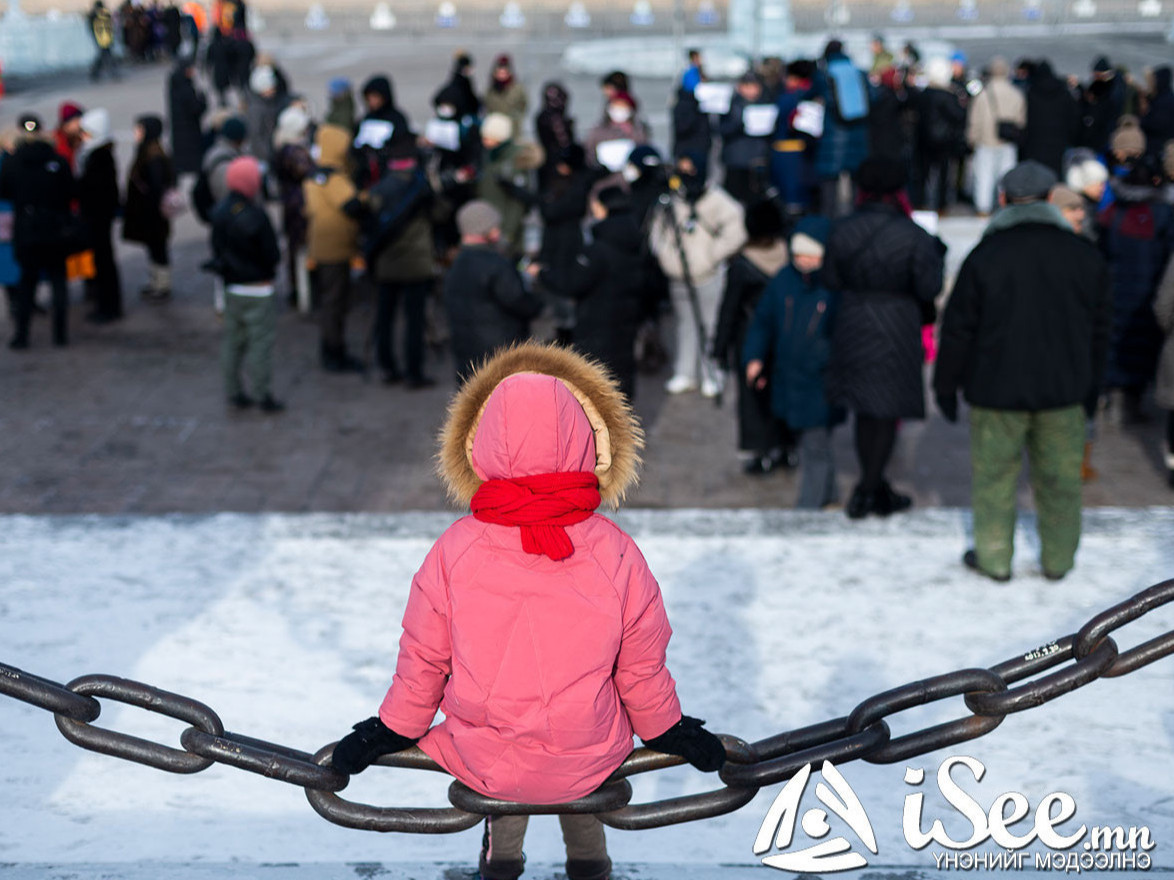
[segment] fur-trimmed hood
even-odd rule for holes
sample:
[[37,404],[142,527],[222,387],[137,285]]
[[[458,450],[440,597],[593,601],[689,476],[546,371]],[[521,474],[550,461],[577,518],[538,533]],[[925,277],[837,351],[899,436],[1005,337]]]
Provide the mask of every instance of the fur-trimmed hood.
[[[484,480],[475,465],[474,443],[490,399],[506,379],[517,374],[537,374],[555,377],[581,406],[593,436],[595,467],[604,504],[616,507],[637,480],[644,435],[630,406],[604,367],[569,349],[533,342],[523,342],[502,350],[485,361],[472,375],[452,400],[440,438],[437,468],[453,501],[465,507]],[[519,429],[530,429],[532,425],[518,425]]]

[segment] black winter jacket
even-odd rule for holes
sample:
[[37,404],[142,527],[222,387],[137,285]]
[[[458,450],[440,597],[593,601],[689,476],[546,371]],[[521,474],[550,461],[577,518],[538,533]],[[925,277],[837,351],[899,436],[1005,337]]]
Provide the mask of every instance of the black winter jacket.
[[828,372],[829,399],[854,412],[879,418],[924,418],[923,352],[920,327],[934,321],[934,299],[942,290],[945,246],[914,223],[895,205],[871,202],[833,226],[825,252],[823,279],[829,289],[843,293],[833,336],[832,354]]
[[265,210],[239,193],[233,192],[213,210],[211,226],[211,244],[215,270],[227,284],[256,284],[272,282],[281,259],[281,254],[275,231]]
[[1060,226],[1030,221],[986,236],[964,261],[944,313],[934,383],[936,395],[952,397],[961,389],[971,405],[1002,410],[1039,411],[1080,404],[1093,408],[1099,391],[1108,347],[1111,306],[1108,267],[1093,244]]
[[75,180],[69,167],[49,141],[36,140],[23,143],[3,165],[0,180],[0,197],[13,201],[14,217],[13,244],[18,256],[23,249],[60,251],[59,256],[64,257],[71,246],[67,239],[71,222],[71,203],[75,195]]
[[1062,162],[1065,151],[1075,145],[1080,126],[1080,111],[1077,102],[1069,92],[1066,83],[1056,77],[1048,66],[1040,65],[1028,89],[1026,97],[1026,126],[1019,154],[1020,161],[1035,160],[1051,168],[1058,176],[1062,176]]
[[116,166],[111,143],[90,151],[84,158],[84,166],[77,184],[77,194],[80,214],[91,232],[107,234],[121,208],[121,202]]
[[696,97],[691,91],[681,88],[678,92],[677,99],[672,111],[672,132],[673,158],[680,158],[686,156],[692,158],[696,164],[703,165],[709,154],[712,144],[712,134],[709,117],[703,113]]
[[451,343],[458,380],[463,382],[483,359],[499,347],[529,338],[529,321],[541,312],[542,300],[524,288],[518,272],[507,258],[488,245],[464,245],[460,250],[445,278],[444,297],[451,335]]
[[636,371],[635,341],[642,318],[647,310],[644,265],[639,231],[631,212],[614,213],[592,227],[592,241],[575,260],[567,278],[566,292],[578,301],[572,343],[577,350],[602,362],[616,377],[622,390],[629,398],[633,397]]
[[543,236],[538,262],[549,271],[543,275],[543,283],[552,293],[563,294],[567,286],[567,277],[583,247],[582,222],[587,213],[589,190],[592,182],[586,171],[575,171],[568,178],[554,174],[539,195],[539,208],[543,222]]

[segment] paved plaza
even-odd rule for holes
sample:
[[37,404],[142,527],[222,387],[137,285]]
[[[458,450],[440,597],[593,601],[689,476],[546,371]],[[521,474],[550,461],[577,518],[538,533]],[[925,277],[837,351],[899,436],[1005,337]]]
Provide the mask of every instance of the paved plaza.
[[[206,230],[189,214],[178,221],[173,241],[175,298],[164,305],[144,303],[136,295],[147,271],[144,251],[119,244],[128,317],[119,324],[97,328],[84,322],[81,302],[72,309],[70,348],[51,348],[46,318],[35,322],[30,352],[0,351],[0,511],[36,513],[143,513],[233,511],[392,511],[442,509],[446,502],[431,465],[434,438],[453,387],[452,367],[444,352],[431,352],[428,370],[439,382],[434,389],[413,392],[354,376],[324,375],[317,366],[317,328],[290,309],[281,316],[274,385],[290,409],[279,418],[226,410],[218,368],[220,325],[211,307],[211,277],[198,269],[207,255]],[[634,507],[785,507],[794,503],[798,479],[786,473],[757,478],[743,477],[735,450],[736,427],[732,392],[720,409],[694,395],[667,397],[662,376],[641,376],[635,402],[649,438],[643,481],[628,503]],[[285,40],[274,33],[260,41],[287,69],[296,88],[321,104],[329,78],[345,74],[358,83],[374,71],[390,71],[401,103],[417,125],[428,117],[430,96],[445,77],[457,39],[317,34]],[[165,67],[127,69],[121,82],[94,85],[75,75],[26,84],[0,101],[0,123],[31,108],[51,120],[61,100],[110,109],[122,169],[132,159],[131,128],[136,114],[163,111]],[[931,414],[926,422],[904,424],[891,475],[896,486],[912,493],[918,506],[966,506],[969,495],[967,428]],[[1170,504],[1160,459],[1158,418],[1136,430],[1099,425],[1095,458],[1100,477],[1085,489],[1088,506],[1145,506]],[[601,111],[594,76],[561,76],[558,60],[566,44],[523,42],[511,34],[493,46],[473,47],[481,77],[494,51],[511,51],[533,96],[547,78],[562,77],[572,93],[571,109],[584,132]],[[1167,58],[1168,46],[1155,37],[977,43],[967,47],[976,61],[996,50],[1009,54],[1048,51],[1061,69],[1080,70],[1102,49],[1138,67]],[[669,82],[637,78],[633,87],[662,144],[667,140]],[[350,344],[371,360],[369,337],[373,308],[369,290],[362,293],[349,322]],[[982,227],[964,217],[945,224],[952,266],[957,266]],[[849,425],[835,432],[842,497],[846,497],[856,477]]]

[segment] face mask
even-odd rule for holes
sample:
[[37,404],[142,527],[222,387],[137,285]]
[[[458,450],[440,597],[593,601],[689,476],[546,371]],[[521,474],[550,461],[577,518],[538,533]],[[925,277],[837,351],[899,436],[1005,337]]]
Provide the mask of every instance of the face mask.
[[444,119],[452,119],[456,114],[456,108],[450,105],[441,105],[436,108],[437,117]]
[[627,163],[622,170],[622,176],[624,180],[630,184],[635,182],[640,179],[641,175],[639,169],[634,165]]
[[614,122],[619,123],[623,123],[629,121],[632,115],[631,109],[622,105],[614,105],[608,107],[607,113],[609,118]]

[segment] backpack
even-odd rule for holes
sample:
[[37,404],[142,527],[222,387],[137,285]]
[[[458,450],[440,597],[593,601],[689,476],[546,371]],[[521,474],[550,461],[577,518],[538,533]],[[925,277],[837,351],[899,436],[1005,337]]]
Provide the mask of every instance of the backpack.
[[211,187],[211,174],[224,163],[235,157],[226,155],[221,157],[208,168],[202,168],[194,185],[191,196],[193,209],[200,221],[207,225],[211,223],[211,215],[216,203]]
[[848,124],[861,122],[867,119],[870,111],[868,88],[863,74],[846,58],[835,58],[827,62],[826,72],[829,89],[829,106],[838,122]]

